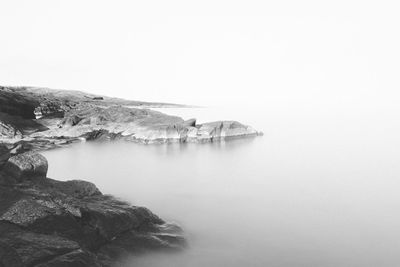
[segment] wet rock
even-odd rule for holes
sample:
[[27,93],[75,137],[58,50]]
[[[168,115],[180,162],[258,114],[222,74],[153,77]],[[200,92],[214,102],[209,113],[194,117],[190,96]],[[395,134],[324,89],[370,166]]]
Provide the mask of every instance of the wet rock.
[[15,267],[22,267],[23,265],[22,261],[15,249],[14,249],[4,242],[0,242],[0,266],[2,267],[6,267],[10,266]]

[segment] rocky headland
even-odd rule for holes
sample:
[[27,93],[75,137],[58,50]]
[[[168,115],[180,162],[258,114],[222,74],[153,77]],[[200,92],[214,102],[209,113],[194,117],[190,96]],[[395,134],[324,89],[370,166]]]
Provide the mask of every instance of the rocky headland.
[[211,142],[229,138],[256,136],[260,133],[250,127],[234,121],[225,121],[197,124],[195,119],[187,120],[148,109],[154,107],[180,107],[179,105],[133,101],[94,95],[76,91],[67,91],[28,87],[0,87],[0,267],[21,266],[47,267],[54,266],[110,266],[124,256],[149,250],[160,249],[179,250],[185,246],[185,240],[179,226],[164,221],[145,208],[133,206],[111,196],[102,194],[93,183],[77,180],[62,182],[47,177],[48,164],[46,159],[36,151],[53,148],[84,140],[114,140],[119,139],[147,144],[177,142]]
[[67,91],[28,87],[0,87],[0,142],[9,143],[14,143],[18,142],[32,148],[42,149],[55,147],[77,141],[98,139],[107,140],[120,139],[148,144],[154,143],[185,142],[211,142],[231,138],[255,136],[261,134],[252,128],[235,121],[221,121],[199,124],[193,119],[186,121],[179,117],[167,115],[148,108],[155,107],[184,107],[180,105],[161,103],[149,103],[92,95],[77,91]]

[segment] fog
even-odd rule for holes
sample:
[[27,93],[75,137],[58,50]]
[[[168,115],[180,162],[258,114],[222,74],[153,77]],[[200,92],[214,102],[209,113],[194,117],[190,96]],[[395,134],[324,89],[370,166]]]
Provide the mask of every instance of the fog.
[[2,0],[0,4],[0,61],[1,83],[7,85],[27,85],[80,90],[132,99],[213,106],[249,103],[263,104],[266,98],[304,99],[332,104],[343,99],[370,103],[392,101],[398,101],[400,47],[400,37],[397,33],[400,22],[398,1],[363,1],[359,0],[333,1],[226,1],[102,1]]
[[195,117],[201,120],[234,119],[252,125],[266,134],[261,138],[202,145],[170,145],[152,146],[118,143],[86,143],[44,153],[50,162],[49,176],[58,179],[86,179],[96,183],[102,191],[147,207],[167,220],[177,221],[185,229],[190,247],[180,254],[155,254],[127,259],[126,266],[361,266],[400,266],[399,202],[399,110],[400,36],[398,32],[400,21],[398,1],[294,1],[103,1],[1,0],[0,5],[0,72],[2,85],[26,85],[87,91],[93,93],[138,100],[191,104],[209,107],[202,109],[165,110],[188,118]]

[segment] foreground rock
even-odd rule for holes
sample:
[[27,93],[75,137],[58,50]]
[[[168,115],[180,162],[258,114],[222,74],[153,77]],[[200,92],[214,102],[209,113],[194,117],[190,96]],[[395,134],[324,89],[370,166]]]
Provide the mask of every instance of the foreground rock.
[[84,139],[89,140],[109,140],[120,139],[149,144],[153,143],[188,142],[210,142],[233,138],[251,137],[261,134],[251,127],[234,121],[223,121],[201,124],[197,124],[195,119],[185,121],[181,118],[164,114],[144,107],[165,107],[174,105],[159,103],[148,103],[96,96],[74,91],[66,91],[24,87],[19,88],[9,87],[0,87],[0,138],[3,142],[28,144],[37,150],[57,147]]
[[[63,182],[46,178],[47,162],[43,156],[33,152],[28,152],[12,156],[0,168],[0,266],[34,266],[38,267],[61,266],[109,266],[124,255],[157,249],[181,249],[184,245],[184,239],[180,228],[172,224],[168,224],[145,208],[132,206],[111,196],[103,195],[94,184],[88,182],[76,180]],[[7,150],[0,144],[1,151]]]

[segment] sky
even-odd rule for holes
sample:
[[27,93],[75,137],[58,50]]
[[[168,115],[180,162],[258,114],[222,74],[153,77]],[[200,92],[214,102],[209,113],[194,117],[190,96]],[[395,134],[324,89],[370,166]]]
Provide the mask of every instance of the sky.
[[266,99],[292,99],[333,103],[337,101],[355,101],[359,103],[384,105],[397,103],[399,96],[400,51],[399,16],[400,5],[398,1],[357,1],[353,0],[321,1],[266,1],[205,0],[201,1],[132,1],[70,0],[66,1],[48,0],[25,1],[19,0],[0,0],[0,85],[25,85],[77,90],[144,101],[158,101],[199,105],[238,104],[249,103],[262,105]]

